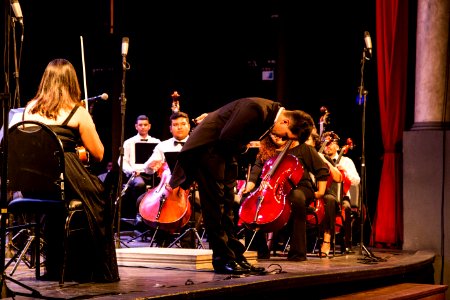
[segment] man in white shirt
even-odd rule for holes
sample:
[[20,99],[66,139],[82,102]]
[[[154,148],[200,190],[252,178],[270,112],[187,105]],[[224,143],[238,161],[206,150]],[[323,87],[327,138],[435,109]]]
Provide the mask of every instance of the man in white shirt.
[[[150,158],[144,163],[146,173],[159,173],[164,165],[168,162],[168,153],[175,153],[180,152],[184,144],[187,140],[189,136],[190,130],[189,115],[183,112],[175,112],[170,117],[170,124],[169,129],[172,135],[172,137],[159,143],[154,149]],[[188,236],[180,242],[183,248],[195,248],[195,236],[193,235]],[[194,204],[196,208],[190,207],[194,210],[190,220],[197,222],[199,218],[200,208],[200,203]],[[139,197],[136,203],[138,210],[142,197]],[[168,239],[166,240],[160,246],[167,246]],[[172,168],[174,166],[168,166]]]
[[[343,155],[345,150],[349,148],[345,146],[341,149],[338,143],[339,141],[339,137],[336,133],[332,132],[324,132],[323,137],[332,136],[332,142],[325,147],[324,152],[331,158],[335,161],[336,166],[340,171],[345,173],[344,186],[346,181],[355,186],[360,184],[360,177],[355,165],[352,159],[348,157]],[[344,227],[345,235],[345,242],[346,252],[351,252],[352,242],[352,235],[351,201],[350,188],[347,192],[342,198],[341,205],[345,213]]]
[[175,112],[170,117],[170,123],[169,129],[172,135],[172,137],[159,143],[155,148],[150,158],[144,163],[146,173],[152,173],[157,172],[166,161],[165,152],[180,152],[184,144],[189,137],[190,129],[189,117],[186,113],[182,112]]
[[[146,172],[143,164],[136,161],[136,143],[151,143],[156,144],[160,142],[160,139],[152,137],[148,134],[151,128],[151,124],[148,117],[145,115],[139,115],[136,120],[135,124],[135,128],[137,132],[136,136],[131,137],[124,141],[123,148],[124,149],[122,170],[126,177],[124,181],[128,184],[127,189],[121,204],[123,217],[128,218],[135,218],[136,214],[135,204],[138,197],[144,193],[148,185],[153,186],[153,172],[149,173]],[[119,167],[121,162],[121,157],[119,157],[118,161]]]

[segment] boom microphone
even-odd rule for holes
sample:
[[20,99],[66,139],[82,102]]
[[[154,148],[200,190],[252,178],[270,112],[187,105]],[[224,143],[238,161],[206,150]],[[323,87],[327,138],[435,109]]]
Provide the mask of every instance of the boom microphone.
[[364,32],[364,36],[365,46],[366,50],[368,50],[370,56],[372,56],[372,44],[370,35],[368,31],[366,31]]
[[[107,100],[108,98],[108,94],[104,93],[102,94],[97,96],[91,97],[87,99],[88,102],[95,101],[93,102],[100,100]],[[83,100],[81,101],[85,101],[87,100]]]

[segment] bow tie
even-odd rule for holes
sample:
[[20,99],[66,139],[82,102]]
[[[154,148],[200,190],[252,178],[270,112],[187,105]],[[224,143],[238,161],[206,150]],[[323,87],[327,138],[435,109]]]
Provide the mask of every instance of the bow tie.
[[141,139],[141,141],[148,141],[148,139]]
[[182,146],[184,146],[185,142],[175,140],[174,142],[174,146],[177,146],[179,144]]

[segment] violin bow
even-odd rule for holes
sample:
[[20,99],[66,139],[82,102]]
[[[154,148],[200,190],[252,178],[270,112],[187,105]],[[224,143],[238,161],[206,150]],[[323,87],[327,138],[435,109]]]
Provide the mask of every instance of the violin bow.
[[81,50],[82,64],[83,74],[83,78],[85,97],[85,107],[89,112],[88,105],[88,100],[87,102],[88,97],[87,92],[86,75],[85,65],[84,52],[83,38],[84,37],[80,36]]

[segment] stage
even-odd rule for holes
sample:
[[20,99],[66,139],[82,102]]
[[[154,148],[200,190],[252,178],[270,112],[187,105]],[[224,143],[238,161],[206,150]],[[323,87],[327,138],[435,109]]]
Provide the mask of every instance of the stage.
[[[200,299],[246,299],[250,298],[273,299],[292,299],[293,295],[297,295],[304,299],[322,299],[402,283],[416,283],[433,284],[433,263],[435,254],[429,251],[418,251],[412,252],[381,249],[367,249],[355,247],[356,253],[345,255],[339,253],[329,258],[320,258],[312,253],[305,262],[289,262],[281,253],[268,259],[258,260],[249,252],[249,259],[255,263],[266,268],[268,274],[235,276],[215,274],[209,264],[209,250],[200,249],[162,248],[148,250],[149,245],[141,241],[128,243],[122,241],[123,247],[118,248],[121,281],[116,283],[100,284],[79,284],[75,282],[66,282],[62,287],[56,282],[35,280],[34,271],[21,262],[11,278],[35,290],[35,299]],[[7,279],[4,289],[16,295],[14,299],[29,299],[30,291]],[[140,259],[133,248],[142,248],[143,253],[151,252],[153,256],[161,250],[165,257],[165,261],[144,254]],[[7,276],[12,269],[10,265],[6,270]],[[197,252],[190,257],[185,255]],[[176,257],[171,261],[170,256]]]

